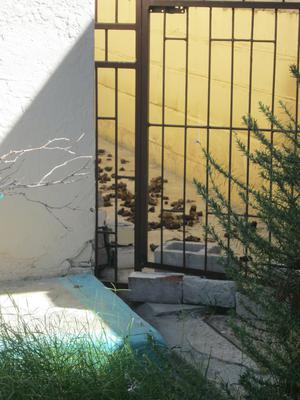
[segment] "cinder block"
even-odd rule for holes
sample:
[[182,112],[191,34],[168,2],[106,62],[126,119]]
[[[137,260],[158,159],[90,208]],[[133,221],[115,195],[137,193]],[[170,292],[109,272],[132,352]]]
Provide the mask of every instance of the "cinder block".
[[199,304],[215,306],[227,308],[231,308],[235,307],[235,302],[236,286],[233,281],[216,280],[204,279],[199,277],[191,276],[185,276],[183,280],[183,303],[188,304]]
[[128,283],[130,291],[130,295],[129,297],[131,301],[173,304],[177,304],[182,303],[182,290],[183,274],[175,273],[162,273],[160,272],[154,273],[134,272],[130,274]]
[[[187,267],[201,270],[204,269],[205,263],[205,243],[191,242],[187,241],[185,244],[185,263]],[[183,241],[168,241],[163,246],[163,264],[170,265],[177,267],[183,267]],[[221,251],[220,247],[214,243],[207,243],[207,269],[210,271],[224,273],[224,268],[220,261]],[[155,263],[161,263],[161,247],[158,247],[154,253]]]

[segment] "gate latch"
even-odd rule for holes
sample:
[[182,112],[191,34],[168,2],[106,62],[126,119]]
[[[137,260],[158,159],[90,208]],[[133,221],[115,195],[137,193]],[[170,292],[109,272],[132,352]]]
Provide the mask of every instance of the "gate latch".
[[186,10],[186,7],[182,6],[150,6],[150,9],[149,9],[151,13],[161,13],[178,14],[184,14]]

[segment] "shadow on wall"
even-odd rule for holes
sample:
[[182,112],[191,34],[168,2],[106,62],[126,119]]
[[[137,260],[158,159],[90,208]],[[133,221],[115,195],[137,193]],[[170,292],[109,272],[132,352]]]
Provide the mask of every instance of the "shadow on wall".
[[[63,184],[41,188],[22,189],[15,195],[7,194],[0,204],[0,217],[2,228],[0,235],[0,281],[33,276],[50,276],[65,272],[72,266],[91,265],[93,258],[92,242],[94,238],[94,172],[93,158],[95,149],[93,88],[94,84],[93,65],[93,24],[91,23],[13,127],[0,144],[0,155],[15,150],[39,147],[52,138],[69,138],[75,155],[70,154],[58,149],[37,151],[22,157],[19,170],[13,176],[26,185],[36,183],[48,172],[58,165],[77,156],[91,156],[88,168],[88,176],[75,183]],[[61,179],[82,166],[86,159],[77,160],[55,170],[49,179],[54,180]],[[83,138],[79,141],[76,140],[84,134]],[[34,70],[31,77],[34,81]]]

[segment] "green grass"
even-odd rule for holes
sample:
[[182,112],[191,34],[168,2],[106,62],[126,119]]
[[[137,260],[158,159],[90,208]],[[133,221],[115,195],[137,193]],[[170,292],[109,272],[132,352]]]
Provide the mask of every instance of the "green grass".
[[31,399],[56,400],[125,400],[129,399],[152,400],[222,400],[226,398],[212,383],[208,382],[201,370],[191,367],[173,354],[157,349],[153,346],[154,357],[134,353],[128,345],[113,354],[107,354],[100,343],[94,342],[87,334],[71,338],[60,338],[54,334],[35,333],[23,323],[17,329],[0,322],[0,399],[11,400],[27,400]]

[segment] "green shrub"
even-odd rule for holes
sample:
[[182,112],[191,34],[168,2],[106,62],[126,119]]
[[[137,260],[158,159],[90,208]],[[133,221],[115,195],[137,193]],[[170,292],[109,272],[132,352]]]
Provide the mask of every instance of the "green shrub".
[[[287,122],[282,122],[275,116],[270,108],[260,103],[259,107],[272,129],[276,130],[284,139],[280,144],[272,139],[277,133],[265,134],[251,116],[244,117],[244,124],[261,145],[259,150],[253,151],[246,144],[236,137],[238,149],[248,160],[250,164],[258,168],[264,183],[260,188],[249,187],[239,178],[233,175],[213,159],[212,155],[206,152],[209,167],[210,183],[210,191],[201,183],[195,181],[199,193],[207,202],[223,229],[224,236],[212,225],[207,227],[207,232],[223,249],[226,256],[224,260],[227,274],[237,282],[239,290],[258,305],[259,314],[250,309],[254,318],[243,322],[241,326],[234,325],[234,329],[246,352],[253,358],[264,373],[260,375],[251,370],[242,377],[241,382],[251,400],[267,400],[300,399],[300,201],[300,147],[298,118],[281,101],[280,105]],[[237,188],[242,203],[249,206],[258,216],[257,225],[233,208],[214,181],[214,176],[217,172]],[[299,84],[300,80],[297,68],[292,65],[291,72]],[[229,238],[236,245],[230,247],[225,237]]]

